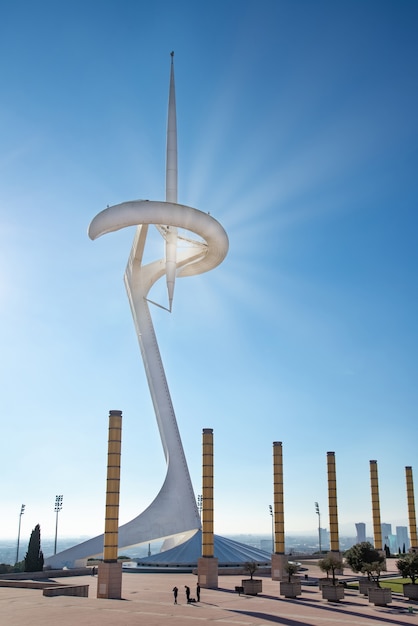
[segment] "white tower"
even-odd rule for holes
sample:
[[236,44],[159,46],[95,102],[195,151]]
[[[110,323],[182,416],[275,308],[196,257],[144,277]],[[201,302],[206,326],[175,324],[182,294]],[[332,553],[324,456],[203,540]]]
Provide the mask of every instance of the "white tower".
[[[178,541],[182,541],[201,528],[201,522],[163,366],[151,317],[149,306],[148,293],[157,280],[165,276],[168,296],[168,311],[172,308],[176,278],[195,275],[211,270],[222,262],[228,251],[228,238],[222,226],[210,215],[193,208],[177,203],[177,137],[173,53],[171,53],[171,65],[167,132],[166,201],[135,200],[109,207],[97,215],[90,224],[89,235],[93,240],[105,234],[133,225],[137,227],[125,274],[125,283],[140,347],[167,465],[167,474],[160,491],[148,508],[131,521],[119,528],[119,549],[158,539],[177,536]],[[46,564],[59,567],[70,566],[77,561],[103,553],[103,534],[46,559]],[[163,238],[165,247],[164,257],[145,265],[141,264],[150,226],[156,227]],[[178,243],[183,244],[179,250]]]

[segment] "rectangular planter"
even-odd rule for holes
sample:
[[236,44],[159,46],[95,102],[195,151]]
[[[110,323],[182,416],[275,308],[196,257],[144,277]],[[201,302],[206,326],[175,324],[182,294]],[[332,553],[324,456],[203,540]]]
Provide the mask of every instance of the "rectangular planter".
[[297,596],[302,594],[301,587],[301,581],[300,580],[291,582],[285,581],[280,581],[280,594],[287,598],[296,598]]
[[418,600],[418,584],[406,583],[407,584],[403,584],[403,595],[409,599],[412,600]]
[[338,585],[324,585],[322,589],[322,598],[332,602],[338,602],[344,598],[344,586],[336,584]]
[[371,588],[377,588],[377,583],[374,581],[370,580],[367,578],[359,578],[359,592],[365,596],[369,595],[368,594],[368,590]]
[[260,579],[243,579],[242,581],[242,585],[244,592],[244,594],[249,595],[257,595],[257,594],[262,592],[262,580]]
[[386,606],[387,604],[392,602],[392,593],[391,589],[387,588],[369,588],[368,594],[369,602],[377,606]]

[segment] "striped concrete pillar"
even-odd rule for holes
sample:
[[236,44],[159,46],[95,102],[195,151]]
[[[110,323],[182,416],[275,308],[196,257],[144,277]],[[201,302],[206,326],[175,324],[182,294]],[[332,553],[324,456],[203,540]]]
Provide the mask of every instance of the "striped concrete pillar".
[[205,428],[202,436],[203,447],[202,470],[202,557],[198,559],[198,582],[202,587],[211,588],[218,588],[218,559],[214,557],[214,464],[213,441],[213,429]]
[[411,466],[405,466],[406,477],[407,499],[408,508],[409,528],[411,545],[411,549],[418,552],[417,528],[415,502],[414,494],[413,475]]
[[284,518],[284,498],[283,475],[283,465],[282,442],[273,442],[273,461],[274,483],[274,552],[277,554],[285,554],[285,541]]
[[214,488],[214,475],[213,452],[213,429],[203,429],[203,443],[202,490],[202,557],[214,557],[214,498],[213,494]]
[[373,524],[374,544],[375,550],[382,550],[382,537],[381,526],[380,507],[379,494],[378,475],[377,460],[370,460],[370,472],[371,494],[372,506]]
[[97,598],[121,599],[122,564],[117,562],[118,554],[118,529],[119,507],[120,481],[121,449],[122,415],[122,411],[112,409],[109,414],[108,449],[107,469],[106,504],[103,561],[98,568]]
[[118,553],[118,528],[119,506],[120,482],[121,448],[122,411],[111,410],[109,414],[108,452],[107,475],[106,502],[105,532],[104,530],[104,561],[109,562],[113,562],[117,561]]
[[339,534],[338,519],[337,496],[336,473],[335,456],[335,452],[327,452],[327,462],[328,484],[328,496],[329,514],[330,536],[330,548],[331,552],[339,552]]
[[273,553],[271,559],[271,574],[272,580],[282,581],[287,579],[286,567],[288,559],[285,555],[284,507],[283,467],[282,442],[273,442],[273,466],[274,510],[274,540]]

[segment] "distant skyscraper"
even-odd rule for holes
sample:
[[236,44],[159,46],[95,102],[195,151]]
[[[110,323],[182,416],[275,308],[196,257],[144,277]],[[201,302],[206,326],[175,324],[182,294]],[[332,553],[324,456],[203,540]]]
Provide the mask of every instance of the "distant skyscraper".
[[330,535],[329,531],[325,528],[321,528],[321,544],[322,550],[329,550],[330,548]]
[[384,537],[390,534],[392,534],[392,528],[391,524],[387,523],[383,523],[381,524],[381,528],[382,536]]
[[366,524],[361,522],[355,524],[356,530],[357,539],[357,543],[365,542],[366,540]]
[[408,535],[408,528],[405,526],[397,526],[396,528],[396,532],[397,550],[403,551],[404,546],[406,547],[405,548],[406,553],[409,549],[410,545],[410,541]]
[[383,543],[383,547],[386,544],[389,548],[390,546],[390,537],[392,534],[392,529],[391,524],[386,523],[382,523],[381,526],[381,531]]

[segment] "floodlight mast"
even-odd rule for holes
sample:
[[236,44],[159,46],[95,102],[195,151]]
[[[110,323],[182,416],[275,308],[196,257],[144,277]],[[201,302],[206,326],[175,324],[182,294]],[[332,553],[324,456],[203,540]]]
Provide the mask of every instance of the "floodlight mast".
[[16,559],[16,563],[18,563],[19,550],[20,542],[21,521],[21,520],[23,513],[24,515],[25,509],[25,504],[22,504],[19,516],[18,533],[17,544]]
[[54,510],[56,514],[55,538],[54,547],[54,555],[56,554],[57,548],[57,544],[58,522],[58,515],[59,513],[62,509],[63,495],[56,495],[55,501],[55,505]]
[[269,505],[269,511],[271,518],[272,531],[271,529],[272,537],[272,553],[274,552],[275,546],[274,527],[274,516],[273,509],[272,505]]
[[315,509],[316,513],[318,516],[318,531],[319,547],[319,551],[320,555],[322,553],[321,538],[321,530],[320,511],[318,502],[315,502]]

